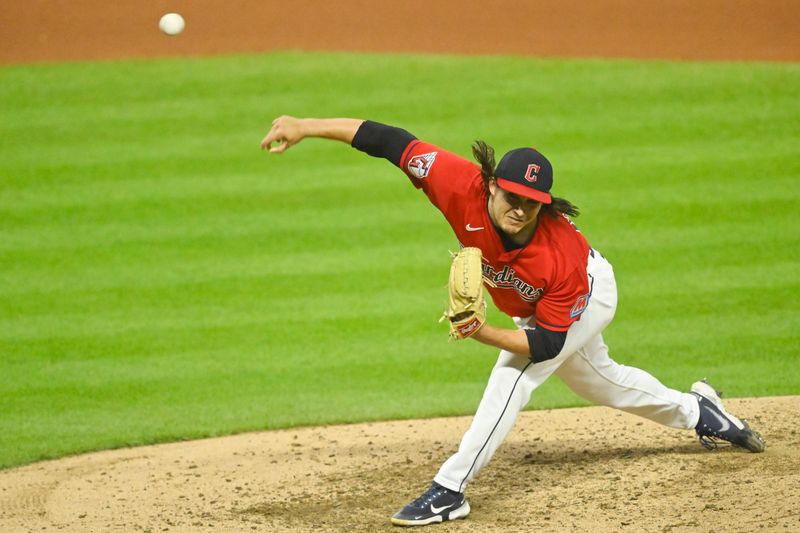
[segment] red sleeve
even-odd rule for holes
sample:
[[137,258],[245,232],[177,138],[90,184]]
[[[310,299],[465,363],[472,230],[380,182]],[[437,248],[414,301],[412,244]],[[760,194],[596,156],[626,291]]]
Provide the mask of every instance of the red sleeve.
[[414,140],[406,148],[401,157],[400,167],[406,174],[414,186],[423,190],[433,204],[444,212],[448,212],[452,201],[456,196],[466,194],[476,174],[480,175],[480,167],[476,164],[453,153],[426,142]]
[[566,331],[572,323],[579,319],[587,305],[591,292],[585,269],[576,267],[561,283],[546,291],[542,298],[536,305],[536,324],[552,331]]

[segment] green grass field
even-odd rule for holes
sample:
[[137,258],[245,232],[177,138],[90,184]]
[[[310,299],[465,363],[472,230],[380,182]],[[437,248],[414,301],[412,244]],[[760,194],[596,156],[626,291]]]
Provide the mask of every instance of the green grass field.
[[[276,115],[363,117],[402,126],[422,138],[467,156],[472,140],[483,137],[499,151],[534,144],[554,161],[557,193],[582,207],[578,227],[614,264],[620,291],[620,309],[606,336],[613,357],[623,363],[643,367],[677,389],[705,376],[733,397],[800,393],[800,218],[800,64],[534,60],[524,58],[280,53],[240,57],[3,67],[0,74],[0,468],[95,449],[300,425],[473,413],[497,353],[475,342],[449,343],[438,318],[445,302],[449,254],[456,244],[443,218],[395,167],[337,143],[310,139],[280,157],[259,152],[258,144]],[[533,408],[584,405],[554,378],[534,394]],[[495,323],[511,324],[493,309]]]

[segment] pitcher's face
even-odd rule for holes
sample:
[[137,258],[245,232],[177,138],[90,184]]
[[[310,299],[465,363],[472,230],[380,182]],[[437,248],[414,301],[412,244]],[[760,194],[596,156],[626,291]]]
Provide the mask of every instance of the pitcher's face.
[[538,201],[507,191],[499,187],[493,178],[489,182],[489,192],[488,211],[492,220],[502,231],[511,236],[517,235],[525,230],[530,229],[535,225],[542,204]]

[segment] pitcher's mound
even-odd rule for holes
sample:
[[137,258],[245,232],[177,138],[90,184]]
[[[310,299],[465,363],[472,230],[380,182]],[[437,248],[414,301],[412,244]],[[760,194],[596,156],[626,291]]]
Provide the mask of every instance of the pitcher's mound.
[[[0,472],[0,531],[391,531],[389,516],[425,490],[441,463],[454,451],[471,418],[463,417],[284,430],[89,454]],[[730,411],[748,419],[767,441],[768,449],[760,455],[725,446],[712,453],[700,447],[693,432],[674,430],[603,407],[524,412],[505,444],[466,492],[473,512],[466,520],[428,527],[433,531],[800,531],[800,436],[797,432],[800,397],[727,400]]]

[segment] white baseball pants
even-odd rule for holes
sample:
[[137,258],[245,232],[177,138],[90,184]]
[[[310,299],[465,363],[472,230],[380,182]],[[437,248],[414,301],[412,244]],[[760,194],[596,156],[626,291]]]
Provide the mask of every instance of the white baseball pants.
[[[594,250],[588,259],[587,272],[592,289],[589,303],[581,318],[569,328],[563,350],[554,359],[534,364],[526,357],[519,356],[505,350],[501,351],[471,425],[462,439],[458,451],[443,464],[434,480],[444,487],[461,492],[493,455],[513,426],[519,413],[528,403],[533,391],[554,373],[577,394],[593,403],[617,408],[674,428],[689,429],[696,427],[699,417],[699,406],[695,397],[666,387],[647,372],[615,363],[609,356],[608,347],[603,343],[602,332],[612,320],[617,306],[617,291],[613,270],[609,262]],[[519,328],[527,327],[529,318],[514,320]]]

